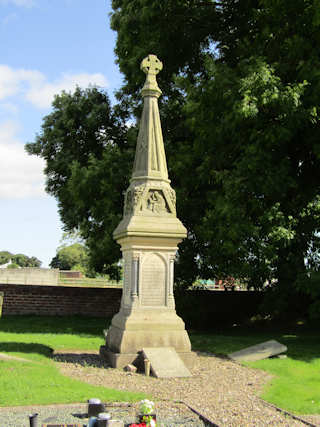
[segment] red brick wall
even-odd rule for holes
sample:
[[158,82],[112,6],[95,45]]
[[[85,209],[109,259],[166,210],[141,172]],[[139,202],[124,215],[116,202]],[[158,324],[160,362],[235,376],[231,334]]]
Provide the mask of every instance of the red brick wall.
[[0,291],[4,292],[4,297],[2,314],[26,314],[49,315],[70,315],[77,314],[100,317],[110,317],[119,312],[122,289],[118,288],[91,288],[85,287],[51,286],[25,285],[0,284]]

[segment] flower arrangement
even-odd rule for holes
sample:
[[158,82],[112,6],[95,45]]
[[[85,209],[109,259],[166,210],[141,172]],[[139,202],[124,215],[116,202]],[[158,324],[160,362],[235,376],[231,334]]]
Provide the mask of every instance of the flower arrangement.
[[154,412],[154,402],[151,401],[147,399],[140,401],[139,410],[140,414],[143,415],[153,414]]
[[[128,427],[156,427],[156,422],[152,419],[151,419],[149,424],[149,422],[144,422],[137,424],[130,424],[130,426]],[[144,417],[148,417],[149,416],[146,416]],[[151,418],[151,415],[150,417]]]
[[146,426],[147,427],[154,427],[156,426],[156,422],[155,407],[154,402],[151,401],[147,399],[143,399],[145,400],[140,401],[139,409],[139,413],[140,425],[142,427]]

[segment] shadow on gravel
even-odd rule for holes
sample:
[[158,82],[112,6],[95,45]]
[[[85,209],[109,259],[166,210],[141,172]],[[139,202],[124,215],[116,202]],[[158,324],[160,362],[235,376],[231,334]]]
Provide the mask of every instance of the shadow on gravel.
[[102,360],[98,354],[86,353],[55,353],[52,357],[53,360],[57,362],[76,364],[86,367],[106,368],[110,366],[106,362]]

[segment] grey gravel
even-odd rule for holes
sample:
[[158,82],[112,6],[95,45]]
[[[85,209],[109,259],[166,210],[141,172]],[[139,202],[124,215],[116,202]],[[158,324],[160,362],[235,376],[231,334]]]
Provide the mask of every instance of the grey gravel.
[[[0,408],[0,427],[22,427],[29,426],[29,419],[28,415],[32,413],[38,413],[38,426],[40,427],[42,423],[70,423],[84,425],[88,424],[87,411],[87,404],[74,404],[72,405],[29,406],[10,408]],[[203,427],[207,425],[200,418],[184,405],[180,403],[176,403],[172,402],[170,406],[161,404],[161,402],[157,404],[157,424],[162,427],[188,427]],[[137,423],[138,404],[120,403],[113,403],[107,404],[106,411],[111,413],[113,419],[117,419],[122,421],[126,424]]]
[[[169,378],[169,379],[149,377],[139,373],[128,373],[118,369],[109,368],[98,360],[98,355],[91,354],[81,359],[81,354],[61,354],[56,356],[60,361],[60,369],[65,374],[92,384],[123,390],[143,392],[152,396],[164,405],[170,406],[170,401],[183,401],[220,427],[224,427],[305,426],[304,422],[292,419],[266,404],[259,396],[264,385],[272,379],[271,375],[265,372],[246,367],[227,358],[222,358],[210,353],[198,353],[196,365],[192,370],[192,377],[186,378]],[[315,425],[320,425],[314,418],[313,421]]]

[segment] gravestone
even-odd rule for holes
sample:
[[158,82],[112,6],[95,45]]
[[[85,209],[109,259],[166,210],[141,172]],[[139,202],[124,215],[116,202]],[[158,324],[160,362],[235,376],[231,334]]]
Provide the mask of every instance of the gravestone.
[[83,427],[83,424],[42,424],[42,427]]
[[129,364],[137,364],[139,359],[143,362],[141,352],[143,348],[154,347],[173,347],[185,364],[191,367],[195,360],[195,354],[191,352],[191,344],[182,319],[176,315],[173,290],[174,276],[174,261],[178,245],[186,236],[186,229],[176,215],[176,195],[170,184],[167,167],[158,106],[158,99],[161,93],[155,77],[162,68],[162,62],[154,55],[150,55],[141,62],[141,69],[146,75],[146,80],[141,92],[144,102],[131,181],[124,198],[123,218],[114,232],[114,237],[121,246],[124,263],[123,291],[120,310],[114,317],[106,336],[106,345],[100,348],[100,355],[114,367],[122,368]]
[[174,348],[170,347],[161,348],[157,347],[158,348],[143,348],[142,352],[145,358],[147,358],[150,362],[151,368],[151,372],[155,377],[159,378],[182,377],[190,377],[191,373],[190,372],[180,358]]
[[265,359],[270,357],[275,356],[286,351],[287,351],[287,347],[280,343],[275,340],[270,340],[259,344],[248,347],[237,352],[232,353],[227,356],[236,361],[255,361]]

